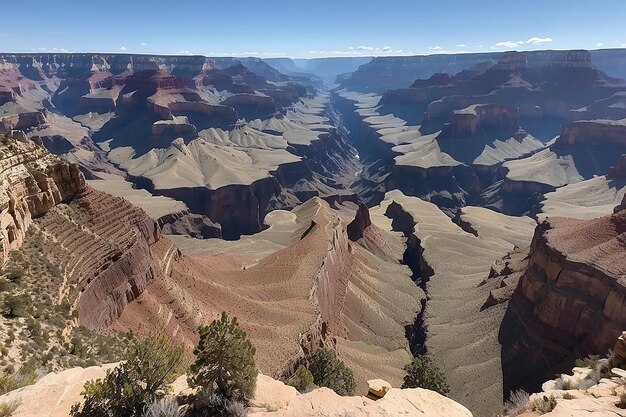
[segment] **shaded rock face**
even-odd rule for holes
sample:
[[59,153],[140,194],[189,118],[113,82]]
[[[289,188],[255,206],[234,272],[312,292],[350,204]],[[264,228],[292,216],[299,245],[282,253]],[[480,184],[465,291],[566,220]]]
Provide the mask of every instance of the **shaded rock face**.
[[528,268],[521,278],[513,294],[507,314],[501,328],[503,370],[505,389],[536,389],[545,376],[561,369],[568,369],[575,359],[592,354],[605,354],[626,326],[626,265],[624,237],[626,230],[626,210],[613,215],[593,220],[554,219],[539,226],[532,241]]
[[251,94],[239,94],[229,97],[221,103],[222,105],[234,108],[240,116],[246,118],[247,120],[262,119],[266,119],[270,117],[278,111],[275,103],[273,97]]
[[356,215],[353,221],[347,225],[347,230],[348,238],[352,241],[357,241],[363,237],[365,229],[371,225],[371,222],[367,206],[361,203],[358,207]]
[[85,187],[84,178],[77,166],[63,161],[28,139],[20,131],[9,135],[0,134],[0,171],[3,179],[0,188],[0,236],[2,243],[2,256],[5,261],[9,250],[18,248],[23,241],[27,230],[33,218],[40,217],[50,210],[57,204],[70,199]]
[[206,216],[191,213],[188,209],[183,212],[175,213],[160,217],[157,222],[161,228],[164,234],[175,235],[184,235],[199,239],[222,238],[222,233],[221,226],[213,222]]
[[236,239],[243,234],[250,234],[255,233],[262,229],[262,221],[265,215],[274,208],[273,204],[277,204],[276,200],[281,192],[280,183],[274,178],[267,178],[256,181],[249,185],[230,185],[213,190],[205,187],[160,189],[155,189],[152,183],[149,179],[141,177],[132,177],[132,181],[140,187],[145,189],[155,195],[162,195],[184,202],[189,208],[191,212],[207,216],[211,221],[220,225],[222,237],[226,239]]
[[449,124],[445,125],[441,134],[448,137],[467,137],[472,136],[489,131],[501,131],[506,130],[515,131],[519,126],[518,111],[514,109],[504,106],[496,104],[473,105],[465,109],[454,112],[450,118]]

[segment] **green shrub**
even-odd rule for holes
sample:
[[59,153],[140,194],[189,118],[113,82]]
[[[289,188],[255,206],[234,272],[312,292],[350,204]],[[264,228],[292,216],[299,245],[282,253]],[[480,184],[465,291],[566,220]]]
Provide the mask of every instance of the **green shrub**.
[[26,366],[22,366],[18,372],[14,373],[7,374],[0,376],[0,395],[2,395],[13,390],[32,384],[36,382],[38,378],[38,373],[31,368]]
[[6,279],[11,282],[15,284],[20,284],[24,276],[24,270],[20,267],[14,267],[9,270],[6,276]]
[[28,309],[31,303],[30,297],[25,294],[20,295],[6,295],[3,300],[1,307],[2,313],[5,317],[12,318],[26,315]]
[[300,365],[292,376],[287,383],[291,386],[297,389],[299,392],[304,393],[308,392],[315,388],[314,378],[311,372],[304,366]]
[[600,355],[589,355],[588,357],[580,359],[575,360],[575,366],[578,367],[587,367],[592,369],[596,368],[600,359]]
[[450,388],[446,381],[445,376],[441,370],[429,357],[423,355],[419,355],[413,358],[411,363],[402,368],[406,371],[402,388],[422,388],[438,392],[443,395],[449,393]]
[[309,370],[313,376],[314,383],[319,386],[327,387],[333,390],[338,394],[344,396],[353,395],[356,387],[352,370],[347,367],[344,362],[337,358],[335,352],[326,348],[322,348],[315,351],[309,358]]
[[209,326],[203,326],[199,327],[200,340],[194,351],[196,358],[190,369],[189,386],[194,387],[200,387],[216,393],[226,399],[244,400],[253,396],[255,391],[258,372],[254,358],[256,350],[247,337],[246,333],[240,328],[236,317],[229,318],[227,312],[222,312],[221,318],[212,322]]
[[129,359],[108,372],[104,378],[86,382],[82,394],[85,400],[83,406],[78,403],[73,406],[70,414],[74,417],[106,417],[110,416],[131,417],[140,417],[147,406],[156,400],[157,391],[169,391],[170,384],[176,376],[184,358],[184,350],[182,346],[171,347],[169,337],[152,335],[136,343]]

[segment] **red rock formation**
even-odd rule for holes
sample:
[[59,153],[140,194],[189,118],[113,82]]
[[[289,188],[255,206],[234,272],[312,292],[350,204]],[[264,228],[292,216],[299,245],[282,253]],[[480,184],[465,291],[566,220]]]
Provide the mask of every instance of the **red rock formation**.
[[564,365],[566,370],[573,360],[591,354],[605,354],[613,345],[615,340],[626,326],[626,210],[613,215],[593,220],[580,220],[560,218],[550,219],[539,226],[532,241],[528,268],[520,280],[508,307],[516,320],[503,323],[503,334],[515,332],[503,338],[503,370],[508,388],[522,387],[531,388],[547,374]]
[[626,146],[626,123],[617,121],[599,120],[591,121],[579,121],[571,123],[565,127],[556,142],[557,145],[578,145],[582,144],[589,145],[606,145],[610,144]]
[[127,304],[140,295],[150,281],[164,274],[172,260],[180,255],[170,242],[162,237],[158,225],[142,211],[125,200],[97,191],[87,187],[76,195],[66,206],[56,206],[38,221],[38,226],[46,232],[46,237],[59,243],[64,250],[55,260],[66,266],[67,282],[72,284],[68,290],[69,299],[75,300],[80,317],[80,324],[91,329],[101,329],[111,324],[119,318]]

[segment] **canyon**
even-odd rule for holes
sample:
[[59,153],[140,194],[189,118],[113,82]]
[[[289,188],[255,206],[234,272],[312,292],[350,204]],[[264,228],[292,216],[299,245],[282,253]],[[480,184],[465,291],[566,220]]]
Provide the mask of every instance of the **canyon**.
[[[28,295],[38,288],[54,305],[68,309],[53,349],[70,358],[75,354],[62,346],[70,334],[84,328],[96,335],[148,334],[157,323],[190,354],[198,341],[197,328],[225,311],[235,314],[257,350],[256,361],[261,373],[285,382],[318,347],[332,348],[353,371],[358,393],[367,393],[367,380],[382,378],[397,388],[413,355],[427,354],[441,367],[450,384],[450,398],[467,408],[436,398],[464,415],[494,415],[515,389],[541,393],[543,382],[572,368],[576,359],[607,352],[625,328],[626,136],[624,49],[592,51],[546,51],[400,57],[318,59],[305,63],[282,59],[106,54],[0,54],[0,168],[2,209],[0,225],[6,280],[18,269],[28,286],[10,286],[11,295]],[[34,249],[49,266],[45,285],[37,283],[38,270],[26,264]],[[28,360],[24,340],[10,349],[8,358],[18,365]],[[26,329],[26,320],[0,317],[0,334],[15,325]],[[397,403],[412,402],[398,389]],[[58,373],[67,367],[55,362],[49,368]]]

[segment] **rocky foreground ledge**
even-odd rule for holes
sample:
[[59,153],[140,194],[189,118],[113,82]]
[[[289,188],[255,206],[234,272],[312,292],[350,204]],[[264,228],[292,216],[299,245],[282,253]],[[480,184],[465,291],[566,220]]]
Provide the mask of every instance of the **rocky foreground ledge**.
[[[363,396],[342,397],[327,388],[318,388],[306,394],[299,394],[295,388],[288,386],[265,375],[259,374],[255,396],[249,404],[248,413],[257,417],[306,417],[311,416],[342,417],[346,416],[357,417],[417,416],[440,417],[472,417],[471,413],[463,406],[435,392],[423,389],[390,389],[382,399],[375,401]],[[83,368],[73,368],[57,373],[49,373],[35,384],[11,392],[0,397],[0,403],[17,401],[21,403],[11,417],[67,417],[72,405],[81,400],[80,392],[86,381],[104,377],[107,371],[117,364],[106,365]],[[189,389],[186,383],[186,376],[182,375],[173,384],[173,394],[183,393]]]

